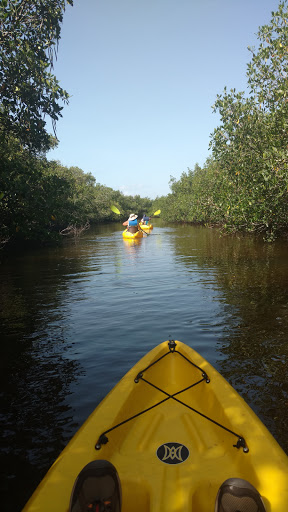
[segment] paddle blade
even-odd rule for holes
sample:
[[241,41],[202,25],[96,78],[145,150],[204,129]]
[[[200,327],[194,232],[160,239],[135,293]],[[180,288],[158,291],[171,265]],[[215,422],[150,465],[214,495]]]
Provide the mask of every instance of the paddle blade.
[[112,205],[110,207],[113,212],[119,215],[120,215],[120,211],[119,210],[116,206]]
[[156,211],[153,215],[155,216],[160,214],[161,212],[160,208],[159,210]]

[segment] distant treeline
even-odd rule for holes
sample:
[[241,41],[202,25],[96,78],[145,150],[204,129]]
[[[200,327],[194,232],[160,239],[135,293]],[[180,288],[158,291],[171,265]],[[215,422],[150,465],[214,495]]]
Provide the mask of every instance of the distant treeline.
[[34,9],[29,8],[33,2],[11,1],[0,4],[0,45],[1,49],[0,70],[0,190],[0,247],[26,241],[46,242],[56,240],[67,234],[78,234],[91,223],[119,220],[109,207],[114,204],[125,218],[130,212],[151,214],[160,208],[162,217],[168,221],[217,225],[230,232],[239,230],[262,234],[266,240],[274,240],[276,236],[288,230],[288,15],[287,0],[280,2],[277,12],[272,12],[271,24],[258,28],[259,49],[249,48],[253,57],[247,67],[247,93],[224,89],[223,94],[217,95],[213,109],[220,114],[220,124],[211,136],[212,155],[201,168],[197,163],[192,171],[183,172],[179,180],[172,177],[170,181],[171,194],[153,200],[137,196],[128,196],[96,182],[95,178],[76,167],[65,168],[58,162],[47,160],[46,155],[56,141],[46,130],[45,115],[56,124],[63,108],[59,102],[68,103],[69,96],[51,73],[55,51],[60,38],[60,28],[66,4],[73,5],[73,0],[46,0],[45,5],[35,1]]
[[133,211],[138,212],[150,211],[152,203],[150,199],[137,196],[127,196],[106,186],[96,183],[95,179],[91,174],[87,174],[77,167],[68,168],[55,161],[48,161],[45,156],[34,156],[28,151],[23,149],[16,140],[10,140],[9,146],[5,145],[5,150],[0,144],[1,173],[0,178],[0,217],[1,221],[0,230],[0,240],[2,247],[7,244],[11,245],[16,242],[32,241],[40,243],[59,240],[61,235],[78,234],[91,223],[113,221],[119,221],[119,216],[111,211],[110,205],[117,205],[123,218]]
[[241,230],[256,233],[263,233],[265,240],[272,240],[280,234],[288,231],[288,18],[287,1],[280,2],[277,12],[272,12],[271,23],[260,28],[258,32],[259,49],[249,48],[252,54],[252,61],[247,65],[248,96],[242,92],[238,93],[234,89],[229,92],[225,89],[223,95],[218,95],[213,110],[219,112],[221,123],[211,136],[212,156],[201,169],[197,164],[194,169],[183,173],[179,180],[171,179],[171,193],[165,198],[160,198],[158,202],[166,219],[172,221],[196,222],[222,226],[229,231]]

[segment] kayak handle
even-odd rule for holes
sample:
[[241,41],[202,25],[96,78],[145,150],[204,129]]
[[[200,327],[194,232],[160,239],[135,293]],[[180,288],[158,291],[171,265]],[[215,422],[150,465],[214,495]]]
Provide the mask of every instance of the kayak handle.
[[177,345],[175,341],[176,340],[169,340],[168,345],[170,352],[174,352],[176,348],[176,344]]

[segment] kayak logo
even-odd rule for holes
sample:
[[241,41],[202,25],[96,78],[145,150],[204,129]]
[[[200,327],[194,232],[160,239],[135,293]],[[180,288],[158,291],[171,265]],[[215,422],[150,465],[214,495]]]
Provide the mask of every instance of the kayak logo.
[[172,443],[167,443],[163,444],[158,448],[156,453],[158,458],[163,462],[167,464],[178,464],[184,462],[189,456],[189,451],[186,446],[179,443],[174,443],[170,442]]

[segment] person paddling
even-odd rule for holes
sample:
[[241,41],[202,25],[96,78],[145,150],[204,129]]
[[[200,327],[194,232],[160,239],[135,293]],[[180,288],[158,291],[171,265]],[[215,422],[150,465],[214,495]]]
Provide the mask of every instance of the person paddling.
[[143,217],[141,221],[144,225],[148,225],[150,220],[150,217],[149,217],[144,213]]
[[135,233],[139,230],[139,226],[138,219],[137,221],[138,216],[134,214],[130,214],[130,215],[127,221],[123,222],[123,226],[127,226],[127,231],[131,233]]

